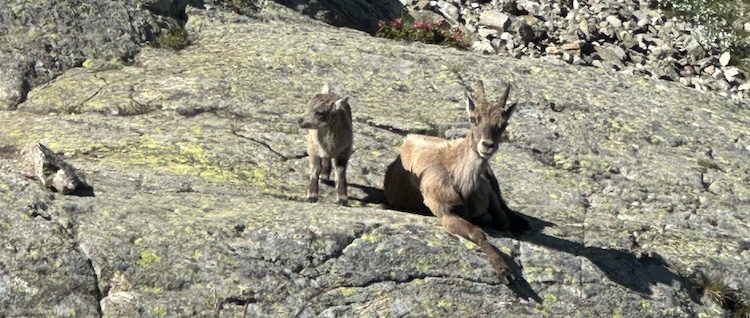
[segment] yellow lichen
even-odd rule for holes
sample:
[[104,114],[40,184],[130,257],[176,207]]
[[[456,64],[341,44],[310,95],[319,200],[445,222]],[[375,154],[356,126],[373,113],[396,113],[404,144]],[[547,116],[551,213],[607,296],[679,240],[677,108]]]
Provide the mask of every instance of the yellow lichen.
[[154,263],[157,263],[161,261],[161,257],[158,255],[153,251],[150,251],[146,250],[148,251],[143,251],[140,253],[140,257],[137,263],[142,267],[146,267]]
[[340,290],[341,294],[345,297],[349,297],[357,293],[357,291],[353,288],[342,287]]

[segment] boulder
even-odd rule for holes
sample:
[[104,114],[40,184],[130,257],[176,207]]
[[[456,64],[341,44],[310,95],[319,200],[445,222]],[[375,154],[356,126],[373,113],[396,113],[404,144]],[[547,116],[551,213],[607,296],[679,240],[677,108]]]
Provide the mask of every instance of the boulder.
[[[133,57],[133,64],[112,68],[72,68],[45,85],[33,88],[16,110],[0,110],[0,240],[0,316],[117,317],[409,316],[424,313],[445,317],[556,316],[715,316],[724,313],[695,283],[705,273],[741,291],[750,288],[748,228],[748,129],[741,104],[722,97],[686,89],[681,84],[526,58],[519,59],[374,38],[358,31],[327,26],[271,3],[253,19],[213,8],[188,10],[186,28],[193,44],[181,51],[146,47]],[[464,81],[483,79],[490,100],[498,97],[502,81],[513,84],[509,99],[519,105],[492,165],[507,204],[530,222],[532,229],[516,237],[488,228],[489,240],[505,254],[514,284],[502,285],[476,246],[448,234],[435,218],[388,209],[381,194],[384,170],[395,157],[404,133],[423,133],[442,136],[460,122],[467,122],[462,98]],[[325,81],[349,95],[354,117],[355,149],[348,171],[351,207],[336,206],[332,187],[324,186],[319,204],[304,203],[309,168],[305,152],[305,132],[295,120]],[[51,193],[20,173],[8,153],[37,139],[85,175],[94,192],[89,197]]]

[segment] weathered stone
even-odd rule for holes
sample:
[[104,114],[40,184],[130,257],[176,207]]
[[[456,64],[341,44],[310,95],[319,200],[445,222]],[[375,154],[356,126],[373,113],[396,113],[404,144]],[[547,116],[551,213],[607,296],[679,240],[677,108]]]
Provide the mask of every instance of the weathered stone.
[[613,15],[609,15],[606,19],[607,22],[615,28],[617,29],[622,28],[622,22],[618,17]]
[[685,45],[685,49],[687,56],[690,61],[696,61],[705,57],[706,56],[706,52],[700,44],[695,38],[691,36]]
[[486,39],[482,39],[484,40],[479,40],[474,42],[472,45],[472,49],[477,52],[480,52],[484,54],[496,54],[496,50],[493,47],[490,41]]
[[[422,313],[451,317],[556,316],[708,317],[731,314],[696,293],[687,276],[697,270],[719,273],[738,290],[750,289],[747,246],[748,175],[746,105],[726,98],[684,89],[681,84],[641,79],[640,75],[674,76],[675,66],[649,62],[623,68],[633,76],[587,67],[571,67],[559,61],[477,54],[429,45],[405,44],[367,36],[357,31],[328,27],[272,4],[251,19],[219,10],[190,10],[186,27],[194,44],[180,52],[146,47],[129,64],[111,68],[90,67],[69,69],[44,86],[36,86],[15,111],[0,111],[0,229],[0,316],[171,317],[407,316]],[[394,158],[403,133],[444,135],[466,120],[462,96],[464,79],[484,79],[490,98],[496,97],[502,80],[514,83],[510,98],[519,107],[508,128],[508,139],[491,163],[508,204],[532,222],[532,230],[513,238],[487,228],[489,239],[506,255],[515,279],[513,286],[500,285],[477,247],[446,233],[436,219],[386,209],[380,194],[383,170]],[[353,207],[303,203],[308,168],[303,132],[294,125],[295,116],[324,81],[331,81],[350,92],[355,122],[355,150],[349,171]],[[4,154],[27,141],[42,138],[98,186],[95,198],[53,195],[22,176]],[[533,56],[550,43],[537,39],[508,52]],[[695,79],[695,90],[706,90],[714,79]],[[719,65],[715,56],[694,66]],[[591,63],[588,54],[577,63]],[[673,54],[681,52],[668,40]],[[325,186],[323,197],[334,194]]]
[[515,20],[513,24],[514,24],[513,28],[515,29],[518,35],[523,43],[529,43],[535,39],[535,34],[533,29],[530,25],[525,22],[521,20]]
[[726,66],[729,64],[731,57],[730,52],[725,52],[721,54],[719,58],[719,62],[721,66]]
[[[137,4],[133,1],[110,1],[106,0],[76,1],[41,0],[35,1],[7,0],[0,7],[0,46],[4,50],[12,49],[14,53],[6,52],[0,55],[0,67],[4,68],[0,78],[2,108],[13,107],[18,101],[23,99],[26,91],[33,87],[49,81],[68,69],[79,66],[88,58],[132,62],[133,56],[139,52],[141,45],[155,40],[159,35],[179,28],[181,19],[185,18],[184,12],[187,0],[173,0],[144,1]],[[19,91],[18,86],[19,80],[27,86]]]
[[726,80],[719,80],[715,82],[716,89],[721,90],[728,90],[732,87],[731,86]]
[[631,33],[627,31],[621,31],[617,34],[619,39],[626,48],[633,48],[637,46],[638,46],[638,42],[636,41]]
[[604,46],[595,46],[594,48],[602,60],[615,66],[619,69],[623,69],[625,66],[623,62],[625,60],[626,56],[625,52],[619,47],[611,45]]
[[725,67],[723,70],[725,78],[729,81],[732,82],[738,79],[744,79],[744,76],[740,70],[736,67]]
[[443,14],[443,16],[449,19],[449,20],[457,22],[459,17],[459,10],[454,4],[444,1],[440,0],[442,1],[438,1],[438,7],[439,11]]
[[509,30],[512,22],[508,15],[498,11],[485,11],[480,15],[479,22],[480,24],[496,28],[502,32]]
[[478,35],[482,38],[493,38],[497,36],[498,35],[498,31],[497,29],[493,29],[481,28],[477,30]]
[[29,88],[25,82],[25,75],[27,68],[19,57],[11,54],[0,52],[0,109],[15,109],[16,106],[26,98],[26,95]]
[[633,10],[632,13],[636,20],[641,21],[639,20],[650,19],[649,15],[643,11],[641,10]]

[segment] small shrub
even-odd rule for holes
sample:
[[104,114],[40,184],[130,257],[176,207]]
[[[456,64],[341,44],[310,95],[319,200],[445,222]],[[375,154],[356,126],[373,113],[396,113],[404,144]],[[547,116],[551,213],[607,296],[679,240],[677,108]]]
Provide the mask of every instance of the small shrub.
[[379,21],[379,27],[376,35],[383,38],[406,41],[417,41],[430,44],[444,45],[461,49],[467,49],[469,46],[463,33],[460,28],[453,27],[443,19],[437,22],[427,21],[416,21],[409,17],[405,18],[398,18],[391,21]]
[[152,43],[152,46],[159,48],[170,48],[174,50],[179,50],[183,49],[191,44],[190,40],[189,40],[187,31],[183,28],[179,28],[169,29],[162,29],[162,31],[156,38]]
[[711,275],[707,275],[700,271],[697,271],[692,280],[695,287],[710,299],[729,312],[729,317],[736,318],[750,318],[750,305],[747,299],[747,294],[744,294],[737,290],[731,288],[728,284],[724,282],[725,278],[723,276]]

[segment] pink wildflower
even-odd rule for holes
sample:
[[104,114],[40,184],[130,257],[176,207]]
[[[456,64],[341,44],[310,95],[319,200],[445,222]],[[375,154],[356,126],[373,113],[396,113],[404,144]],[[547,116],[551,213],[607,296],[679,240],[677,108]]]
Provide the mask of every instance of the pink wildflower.
[[379,20],[378,22],[378,26],[381,27],[385,24],[385,21],[383,20]]
[[401,18],[397,18],[392,21],[392,26],[397,27],[401,24],[401,20],[402,20]]
[[422,29],[427,27],[427,24],[423,21],[415,21],[413,25],[415,27],[413,28]]
[[463,40],[463,35],[461,29],[457,29],[455,30],[454,39],[458,42],[464,41]]

